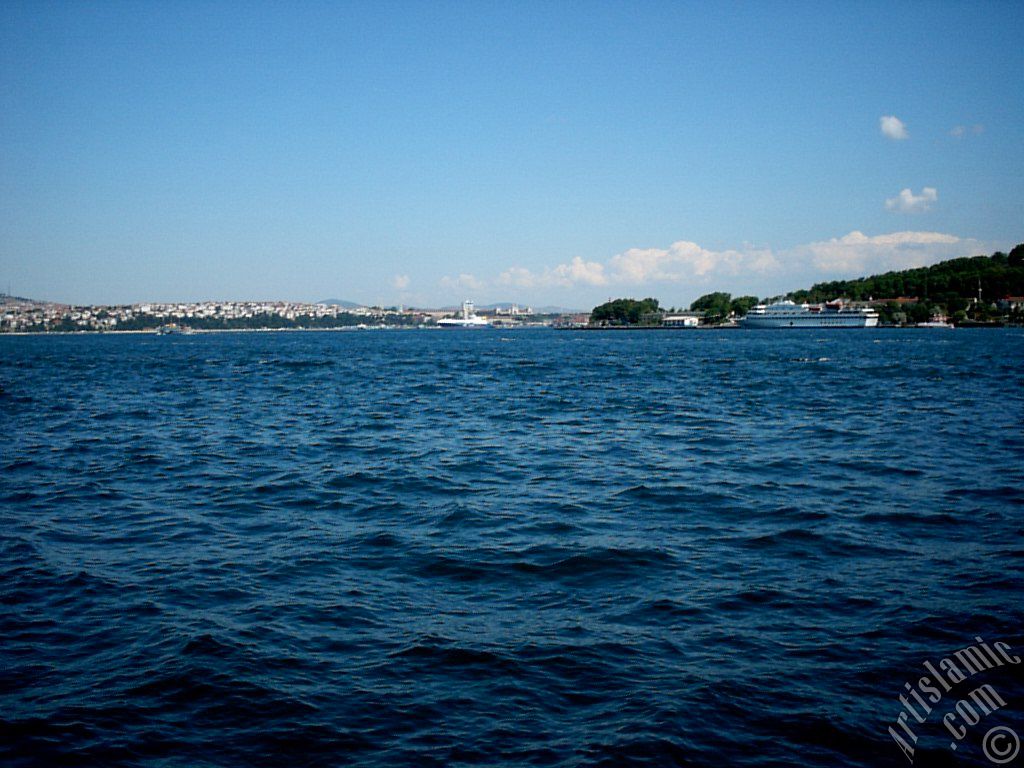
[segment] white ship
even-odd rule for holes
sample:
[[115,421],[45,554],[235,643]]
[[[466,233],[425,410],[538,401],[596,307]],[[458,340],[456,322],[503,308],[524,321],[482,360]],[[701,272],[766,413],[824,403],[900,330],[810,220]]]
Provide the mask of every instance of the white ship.
[[766,305],[760,304],[751,309],[740,323],[746,328],[853,328],[876,327],[879,319],[877,311],[871,308],[846,308],[839,300],[820,305],[797,304],[787,300]]
[[444,328],[462,328],[467,329],[486,328],[491,327],[489,322],[483,318],[475,314],[473,301],[466,299],[462,306],[461,317],[451,318],[445,318],[437,321],[438,326]]

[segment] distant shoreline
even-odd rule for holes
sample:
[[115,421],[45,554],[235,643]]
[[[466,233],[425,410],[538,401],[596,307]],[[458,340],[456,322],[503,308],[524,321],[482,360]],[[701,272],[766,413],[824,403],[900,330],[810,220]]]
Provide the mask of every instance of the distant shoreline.
[[115,335],[186,336],[203,334],[293,332],[352,332],[386,330],[444,330],[431,328],[392,326],[369,326],[362,328],[351,326],[330,328],[243,328],[195,329],[167,334],[160,334],[156,329],[144,330],[86,330],[64,331],[8,331],[0,333],[0,338],[11,336],[111,336]]
[[[61,336],[129,336],[133,335],[150,336],[189,336],[211,334],[294,333],[353,333],[375,331],[417,331],[444,332],[450,336],[453,330],[438,327],[370,326],[362,328],[348,326],[332,328],[250,328],[228,329],[200,329],[161,335],[155,330],[119,330],[37,331],[9,331],[0,333],[0,337]],[[651,326],[608,326],[604,327],[586,326],[574,327],[558,326],[493,327],[487,330],[503,332],[510,331],[533,331],[545,329],[562,332],[573,331],[600,332],[664,332],[757,331],[823,331],[904,330],[925,331],[938,329],[918,327],[914,325],[898,326],[878,326],[871,328],[766,328],[756,329],[746,328],[741,325],[709,325],[694,327]],[[1024,326],[1013,325],[967,324],[949,330],[996,329],[1019,328]]]
[[711,325],[686,327],[676,326],[583,326],[576,327],[562,326],[555,326],[554,330],[567,331],[655,331],[671,332],[704,331],[743,330],[742,326],[734,324],[735,325]]

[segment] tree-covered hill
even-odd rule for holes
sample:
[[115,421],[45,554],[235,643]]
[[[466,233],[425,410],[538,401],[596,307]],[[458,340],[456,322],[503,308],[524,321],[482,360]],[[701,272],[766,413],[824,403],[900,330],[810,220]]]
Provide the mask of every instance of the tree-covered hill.
[[642,300],[628,299],[618,299],[604,303],[594,308],[591,313],[590,321],[591,325],[616,326],[639,325],[657,325],[661,323],[661,313],[658,300],[653,298],[647,298]]
[[892,272],[851,280],[832,281],[815,284],[808,290],[793,291],[789,296],[795,301],[819,302],[841,297],[857,301],[876,300],[903,297],[917,297],[923,302],[935,305],[946,305],[948,311],[953,312],[965,308],[971,300],[977,298],[980,284],[982,303],[989,304],[1009,296],[1024,296],[1024,244],[1016,246],[1009,254],[998,252],[992,255],[953,259],[927,267]]

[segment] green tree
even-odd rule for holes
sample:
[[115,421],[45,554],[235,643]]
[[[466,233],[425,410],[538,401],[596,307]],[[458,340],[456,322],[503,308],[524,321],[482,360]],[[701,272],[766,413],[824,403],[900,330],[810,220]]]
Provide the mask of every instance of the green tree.
[[702,312],[706,320],[713,322],[722,320],[727,317],[731,309],[731,294],[724,292],[713,292],[700,297],[692,303],[690,307],[691,311],[697,311]]
[[907,321],[911,323],[926,322],[931,319],[932,311],[931,306],[926,302],[921,301],[906,307]]
[[1007,263],[1009,267],[1018,268],[1024,266],[1024,242],[1014,247],[1010,252],[1008,256]]
[[731,313],[738,317],[744,316],[755,306],[759,303],[759,299],[755,296],[744,296],[733,299],[730,304],[730,309]]
[[653,298],[646,298],[642,300],[628,299],[616,299],[597,306],[592,310],[590,321],[592,325],[625,326],[630,325],[656,325],[661,323],[661,313],[658,300]]
[[904,321],[906,317],[905,312],[899,304],[895,302],[887,302],[885,305],[876,308],[879,314],[879,322],[886,325],[898,324]]

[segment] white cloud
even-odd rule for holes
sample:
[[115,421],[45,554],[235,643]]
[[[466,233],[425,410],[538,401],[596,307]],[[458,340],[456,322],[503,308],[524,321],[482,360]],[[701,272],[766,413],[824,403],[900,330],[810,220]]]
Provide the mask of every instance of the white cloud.
[[499,274],[498,283],[505,286],[512,286],[526,288],[532,288],[538,285],[537,277],[529,269],[518,267],[512,267]]
[[608,281],[604,273],[604,266],[596,262],[587,262],[578,256],[573,258],[569,264],[558,265],[552,272],[553,277],[559,284],[572,285],[581,284],[595,286],[605,285]]
[[410,277],[406,274],[398,274],[393,277],[392,284],[395,289],[402,291],[407,290],[410,284]]
[[911,188],[902,189],[897,197],[887,199],[884,204],[888,210],[910,213],[917,213],[924,212],[930,209],[931,203],[937,202],[937,189],[930,187],[924,187],[920,195],[913,195]]
[[877,273],[923,266],[947,259],[981,254],[986,251],[985,243],[942,233],[922,231],[908,231],[872,236],[855,231],[843,237],[807,244],[793,249],[788,260],[802,268],[810,267],[822,276],[839,277]]
[[550,287],[601,286],[609,284],[604,265],[597,262],[588,262],[577,256],[568,263],[545,269],[539,273],[532,272],[528,269],[520,267],[513,267],[501,273],[497,282],[503,285],[525,288]]
[[462,289],[472,291],[476,291],[481,290],[485,287],[485,283],[471,274],[463,273],[454,278],[447,276],[442,277],[440,281],[441,287],[448,290],[457,289]]
[[513,267],[501,273],[498,282],[503,285],[524,288],[626,286],[639,286],[657,283],[705,282],[712,276],[771,271],[779,266],[770,249],[711,251],[689,241],[678,241],[665,248],[633,248],[611,257],[605,262],[586,261],[578,256],[568,262],[536,273],[521,267]]
[[696,279],[702,279],[712,275],[736,275],[742,272],[767,272],[777,267],[777,262],[769,249],[758,249],[715,251],[706,249],[693,242],[677,241],[665,249],[631,249],[610,258],[609,269],[614,281],[621,284],[638,285],[654,282],[680,282]]
[[960,139],[967,135],[969,131],[971,134],[978,135],[984,132],[984,125],[980,124],[976,124],[970,127],[962,125],[958,125],[950,130],[950,136]]
[[[857,230],[844,236],[778,250],[748,246],[737,249],[714,251],[685,240],[678,241],[665,248],[631,248],[601,262],[589,261],[577,257],[566,263],[538,271],[515,266],[502,272],[496,282],[500,285],[530,290],[605,288],[632,288],[675,285],[696,293],[712,289],[761,293],[788,290],[823,280],[858,276],[927,265],[947,259],[990,252],[999,246],[939,232],[906,231],[870,236]],[[935,198],[934,190],[926,188],[920,197]]]
[[899,118],[891,116],[882,116],[879,121],[882,134],[891,139],[896,140],[903,140],[909,137],[905,124]]

